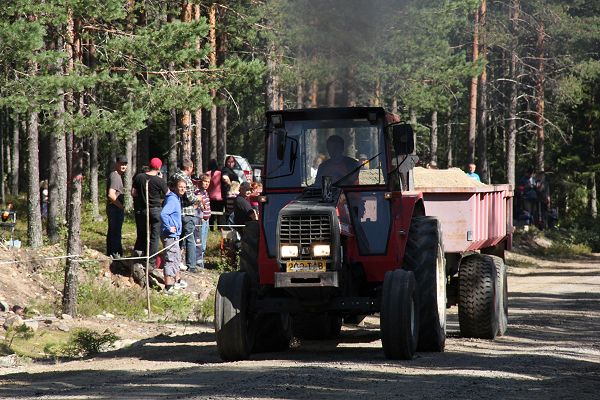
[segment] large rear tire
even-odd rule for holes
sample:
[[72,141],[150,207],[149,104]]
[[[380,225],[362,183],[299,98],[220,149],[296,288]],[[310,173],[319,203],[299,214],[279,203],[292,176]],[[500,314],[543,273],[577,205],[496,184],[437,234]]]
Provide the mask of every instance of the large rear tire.
[[215,297],[215,313],[214,322],[217,346],[220,357],[225,361],[231,361],[244,360],[248,358],[252,349],[254,340],[253,316],[250,309],[251,289],[250,280],[247,273],[237,271],[220,274]]
[[385,274],[382,294],[380,322],[382,345],[386,358],[409,360],[413,358],[416,351],[419,336],[418,295],[414,273],[399,269],[393,271],[389,271]]
[[437,218],[424,216],[412,218],[404,259],[404,269],[413,272],[415,276],[419,298],[419,318],[420,322],[418,346],[417,350],[424,351],[442,352],[445,346],[446,334],[446,308],[447,304],[446,293],[447,281],[441,227]]
[[497,279],[496,268],[493,258],[487,255],[475,254],[464,258],[461,262],[459,269],[459,323],[461,335],[465,337],[488,339],[494,339],[497,335],[499,323],[499,301],[500,297],[497,293]]
[[508,327],[508,295],[507,274],[506,265],[503,260],[503,259],[497,256],[488,256],[491,257],[495,265],[496,271],[496,290],[499,300],[499,305],[498,328],[497,335],[502,336],[505,334]]

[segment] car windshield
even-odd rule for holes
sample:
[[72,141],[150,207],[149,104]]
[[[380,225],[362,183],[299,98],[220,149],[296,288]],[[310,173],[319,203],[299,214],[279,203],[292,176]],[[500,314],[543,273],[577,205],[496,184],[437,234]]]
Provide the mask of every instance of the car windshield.
[[283,159],[277,158],[277,136],[274,132],[269,135],[269,152],[267,160],[267,179],[269,187],[295,187],[320,186],[322,176],[332,176],[332,182],[339,186],[362,185],[376,185],[385,184],[385,152],[383,152],[383,136],[379,125],[374,125],[363,119],[353,120],[330,120],[286,121],[285,127],[286,135]]

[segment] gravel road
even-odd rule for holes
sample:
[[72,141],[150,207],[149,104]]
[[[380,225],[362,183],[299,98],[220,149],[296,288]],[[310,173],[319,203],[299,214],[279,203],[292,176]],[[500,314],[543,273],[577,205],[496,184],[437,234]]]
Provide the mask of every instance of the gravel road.
[[34,364],[13,368],[0,368],[0,398],[19,399],[130,399],[153,398],[266,399],[348,399],[352,398],[465,399],[583,399],[600,398],[600,257],[571,261],[543,261],[510,253],[509,258],[509,329],[506,335],[494,341],[459,338],[456,308],[450,309],[448,338],[445,353],[419,353],[413,361],[389,361],[384,358],[379,339],[377,318],[368,318],[363,328],[344,327],[339,341],[304,342],[289,352],[256,355],[249,361],[222,364],[217,355],[211,326],[173,326],[173,333],[146,340],[126,349],[105,353],[92,359],[54,364]]

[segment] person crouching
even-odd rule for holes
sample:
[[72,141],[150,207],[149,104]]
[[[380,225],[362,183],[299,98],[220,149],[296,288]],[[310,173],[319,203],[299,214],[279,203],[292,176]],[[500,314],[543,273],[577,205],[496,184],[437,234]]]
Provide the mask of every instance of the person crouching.
[[181,179],[177,179],[172,182],[171,191],[165,197],[162,210],[160,215],[161,223],[161,238],[165,249],[165,263],[163,268],[164,272],[165,294],[173,294],[176,289],[184,289],[188,284],[180,278],[181,251],[177,243],[182,231],[182,212],[181,197],[185,195],[187,187],[185,180]]

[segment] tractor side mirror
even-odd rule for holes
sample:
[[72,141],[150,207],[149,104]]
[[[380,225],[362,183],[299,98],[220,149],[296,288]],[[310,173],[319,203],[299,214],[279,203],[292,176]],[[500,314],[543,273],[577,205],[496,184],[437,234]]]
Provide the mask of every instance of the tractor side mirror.
[[287,132],[283,129],[277,129],[275,132],[276,137],[276,141],[277,159],[279,160],[283,160],[285,153],[287,134]]
[[399,124],[392,127],[392,139],[394,148],[396,155],[404,155],[413,154],[415,146],[414,143],[414,135],[413,130],[411,125],[407,124]]

